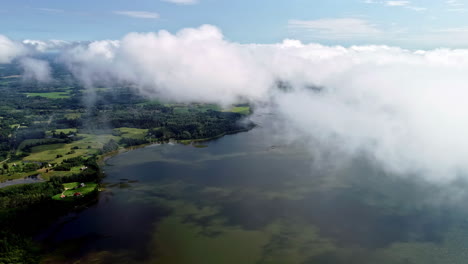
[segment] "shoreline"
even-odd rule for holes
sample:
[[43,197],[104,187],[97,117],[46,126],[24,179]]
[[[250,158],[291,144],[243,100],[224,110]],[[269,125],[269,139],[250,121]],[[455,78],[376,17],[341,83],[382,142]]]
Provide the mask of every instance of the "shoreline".
[[[226,132],[216,136],[208,138],[197,139],[177,140],[170,139],[170,140],[163,142],[152,142],[144,144],[126,147],[122,147],[117,150],[104,154],[98,155],[96,161],[105,178],[105,172],[101,169],[106,165],[106,161],[114,156],[134,150],[154,145],[159,145],[171,143],[181,144],[187,146],[192,145],[195,147],[197,143],[209,142],[223,137],[229,135],[240,133],[247,132],[258,126],[254,124],[254,126],[250,128],[247,128],[230,132]],[[0,189],[12,186],[15,186],[25,184],[33,184],[37,183],[46,182],[39,173],[38,178],[34,179],[28,177],[13,179],[1,182],[0,183]],[[4,162],[3,160],[0,164]]]
[[248,132],[258,126],[256,124],[251,128],[249,128],[238,130],[231,132],[226,132],[216,136],[209,138],[198,139],[178,140],[171,140],[164,142],[155,142],[138,145],[126,147],[123,147],[117,150],[107,153],[98,156],[97,162],[101,169],[101,167],[106,165],[105,162],[114,156],[142,148],[155,145],[161,145],[171,143],[181,144],[186,146],[191,145],[195,143],[209,142],[223,137],[229,135],[233,135],[239,133]]

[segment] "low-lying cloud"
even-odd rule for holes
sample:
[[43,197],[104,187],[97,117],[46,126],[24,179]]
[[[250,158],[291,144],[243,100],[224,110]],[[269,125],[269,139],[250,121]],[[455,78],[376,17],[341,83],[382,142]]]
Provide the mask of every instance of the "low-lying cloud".
[[33,80],[41,82],[47,82],[51,80],[51,70],[48,61],[37,59],[30,57],[39,53],[51,50],[60,49],[65,47],[71,44],[63,41],[52,41],[46,42],[42,41],[26,40],[22,42],[16,42],[0,34],[0,63],[11,63],[16,60],[18,60],[20,66],[23,70],[23,78],[26,80]]
[[[138,92],[147,96],[182,102],[205,102],[226,105],[247,101],[253,104],[268,103],[275,106],[277,112],[294,132],[288,135],[291,140],[310,142],[312,150],[318,155],[322,152],[334,152],[351,157],[363,155],[375,161],[389,172],[403,174],[417,174],[436,181],[448,181],[468,173],[468,117],[468,106],[466,102],[468,97],[468,50],[439,49],[428,51],[413,51],[387,46],[355,46],[347,48],[339,46],[325,46],[317,44],[304,44],[296,40],[287,40],[277,44],[238,44],[226,40],[220,30],[212,26],[204,26],[194,29],[185,29],[175,34],[164,31],[153,33],[130,33],[120,40],[98,41],[70,48],[62,53],[61,59],[83,83],[90,87],[97,83],[128,83]],[[278,81],[286,85],[288,89],[278,89]]]
[[145,95],[170,100],[182,102],[198,101],[216,103],[225,105],[234,103],[240,100],[262,100],[271,85],[272,77],[256,58],[251,50],[247,49],[240,45],[225,41],[222,34],[217,28],[210,26],[204,26],[198,29],[185,29],[174,35],[166,31],[145,34],[135,33],[129,34],[119,41],[98,41],[85,46],[79,46],[67,51],[62,58],[76,75],[87,84],[99,81],[116,81],[133,83],[138,91]]
[[47,61],[30,58],[27,57],[20,60],[20,64],[23,70],[23,78],[26,80],[34,80],[40,82],[48,82],[52,80],[51,75],[51,68],[48,62]]
[[16,57],[24,55],[26,53],[26,49],[20,44],[13,41],[6,37],[7,36],[0,35],[0,63],[9,63],[13,61]]

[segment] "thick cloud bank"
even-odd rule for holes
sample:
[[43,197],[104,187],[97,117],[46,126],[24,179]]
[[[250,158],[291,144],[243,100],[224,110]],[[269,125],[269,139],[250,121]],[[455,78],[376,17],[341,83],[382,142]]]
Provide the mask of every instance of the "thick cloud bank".
[[468,50],[455,50],[443,49],[428,51],[413,51],[384,46],[329,47],[316,44],[304,44],[295,40],[286,40],[282,43],[267,45],[233,43],[226,40],[218,28],[211,26],[203,26],[196,29],[185,29],[174,35],[166,31],[145,34],[135,33],[129,34],[119,41],[99,41],[71,48],[62,54],[62,59],[82,82],[90,86],[98,82],[121,82],[130,84],[141,93],[150,96],[185,102],[197,101],[217,103],[227,105],[238,102],[246,102],[273,105],[292,131],[287,138],[303,142],[311,142],[311,147],[318,155],[326,151],[348,156],[363,155],[378,162],[384,169],[395,173],[424,175],[432,180],[450,180],[468,173]]
[[129,34],[120,41],[102,41],[94,42],[85,47],[79,46],[68,51],[64,58],[76,75],[81,77],[87,84],[94,81],[111,80],[125,81],[132,83],[144,94],[179,101],[201,101],[226,104],[233,103],[241,98],[250,99],[261,99],[267,91],[270,85],[271,77],[249,50],[244,47],[225,41],[221,33],[217,28],[210,26],[204,26],[198,29],[185,29],[174,35],[166,31],[155,33],[140,34],[134,33]]

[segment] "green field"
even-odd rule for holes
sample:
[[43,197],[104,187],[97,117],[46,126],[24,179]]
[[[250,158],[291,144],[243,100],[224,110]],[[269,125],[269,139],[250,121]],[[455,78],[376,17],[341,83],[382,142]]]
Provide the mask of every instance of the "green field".
[[198,110],[204,112],[205,112],[209,110],[217,111],[221,111],[222,110],[220,106],[212,104],[198,104],[197,107]]
[[[22,159],[23,162],[36,162],[55,164],[60,164],[63,160],[78,157],[85,157],[94,155],[100,152],[104,144],[112,140],[118,141],[122,138],[108,134],[101,135],[83,134],[76,134],[79,139],[68,144],[66,143],[53,143],[53,141],[59,140],[54,138],[48,139],[32,139],[23,141],[18,148],[16,154],[20,155],[28,144],[40,143],[45,145],[36,146],[31,148],[31,153]],[[43,179],[47,180],[55,176],[69,176],[80,173],[80,167],[75,167],[68,171],[55,171],[47,167],[31,172],[15,172],[10,169],[10,172],[0,175],[0,181],[16,179],[40,174]],[[138,138],[146,134],[146,131],[137,129],[127,129],[125,128],[121,130],[126,133],[130,137]],[[65,133],[78,131],[75,129],[56,129],[57,133],[63,132]],[[7,164],[12,169],[16,163],[20,166],[22,162],[15,161],[11,161]]]
[[[64,188],[65,191],[63,193],[57,194],[52,197],[55,200],[62,200],[66,199],[67,200],[72,199],[76,199],[77,197],[72,196],[76,193],[81,193],[83,197],[91,193],[97,189],[98,185],[98,184],[91,182],[85,183],[85,187],[79,187],[80,183],[78,182],[71,182],[73,183],[69,183],[63,184]],[[62,194],[66,196],[66,198],[61,198]]]
[[94,88],[95,91],[100,92],[106,92],[110,90],[112,88],[106,87],[97,87],[99,88]]
[[63,99],[70,98],[70,92],[49,92],[45,93],[24,93],[29,97],[42,97],[52,99]]
[[251,113],[251,110],[249,106],[236,106],[232,108],[226,111],[226,112],[230,112],[239,113],[245,115],[247,115]]
[[68,113],[64,115],[66,116],[65,117],[68,119],[78,119],[83,115],[80,113]]
[[8,76],[0,77],[0,79],[14,79],[19,78],[22,76],[20,75],[12,75]]
[[[25,161],[42,161],[58,163],[63,161],[65,159],[81,156],[87,156],[95,154],[101,149],[103,145],[111,139],[118,141],[119,137],[114,136],[110,135],[101,135],[81,134],[76,135],[83,138],[77,141],[67,144],[63,143],[59,144],[44,145],[33,147],[31,150],[31,154],[23,159]],[[57,155],[61,155],[64,157],[57,158]],[[74,153],[68,155],[72,150]],[[72,149],[76,147],[79,149]]]
[[146,136],[148,132],[148,129],[141,129],[135,128],[121,127],[123,128],[118,128],[114,129],[114,130],[119,132],[123,138],[142,139],[144,139]]
[[54,131],[58,134],[62,132],[66,134],[71,133],[76,133],[77,131],[77,129],[75,128],[69,128],[67,129],[57,129]]
[[24,149],[26,146],[35,144],[37,145],[41,145],[52,144],[57,143],[58,140],[60,143],[59,139],[53,138],[46,138],[44,139],[31,139],[25,140],[19,145],[16,154],[17,152],[17,155],[21,154],[21,153]]

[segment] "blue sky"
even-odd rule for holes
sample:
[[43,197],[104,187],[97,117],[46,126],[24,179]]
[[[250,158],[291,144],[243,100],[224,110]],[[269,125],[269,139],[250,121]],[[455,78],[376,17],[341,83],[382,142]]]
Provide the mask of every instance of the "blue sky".
[[317,42],[330,45],[338,44],[342,45],[383,44],[414,48],[459,47],[468,47],[468,0],[434,0],[392,1],[370,0],[140,0],[0,0],[0,33],[17,40],[26,39],[98,40],[105,39],[118,39],[130,32],[145,32],[166,29],[173,32],[186,27],[197,27],[203,24],[211,24],[220,28],[229,40],[242,43],[272,43],[281,41],[286,38],[298,39],[304,42]]

